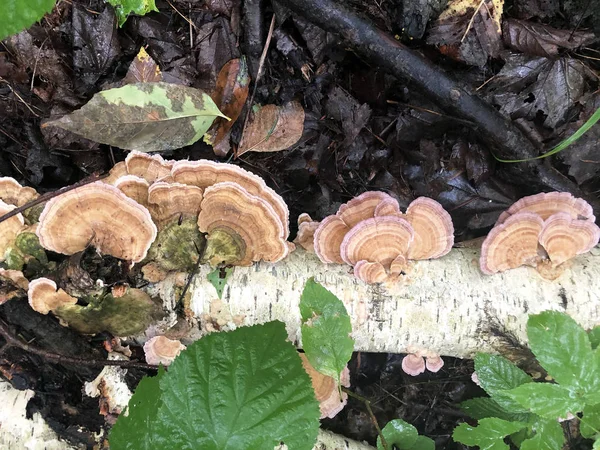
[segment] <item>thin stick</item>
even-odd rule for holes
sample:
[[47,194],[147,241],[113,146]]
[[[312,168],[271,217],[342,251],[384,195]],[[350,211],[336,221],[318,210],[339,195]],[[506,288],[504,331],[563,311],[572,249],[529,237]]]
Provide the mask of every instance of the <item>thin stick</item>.
[[40,356],[44,359],[50,361],[57,363],[93,367],[116,366],[127,368],[147,369],[157,370],[158,366],[148,364],[136,361],[116,360],[92,359],[77,358],[50,352],[36,347],[22,341],[15,336],[10,330],[7,324],[2,320],[0,320],[0,333],[6,342],[2,349],[4,351],[9,347],[14,347],[22,349],[26,352]]
[[91,183],[95,182],[108,176],[108,173],[103,175],[93,175],[90,177],[72,185],[55,191],[44,194],[22,206],[16,208],[5,214],[0,217],[0,223],[20,213],[37,205],[45,202],[53,198],[75,189]]
[[347,393],[350,396],[355,398],[364,403],[381,440],[381,444],[385,450],[389,450],[390,448],[387,443],[381,429],[373,412],[371,406],[371,402],[366,398],[342,386],[341,388],[343,392]]
[[272,37],[274,29],[275,23],[275,15],[273,15],[270,25],[268,33],[259,62],[259,65],[256,78],[253,89],[248,106],[246,114],[240,142],[240,148],[244,140],[246,130],[252,107],[258,84],[262,74],[263,68],[266,58]]

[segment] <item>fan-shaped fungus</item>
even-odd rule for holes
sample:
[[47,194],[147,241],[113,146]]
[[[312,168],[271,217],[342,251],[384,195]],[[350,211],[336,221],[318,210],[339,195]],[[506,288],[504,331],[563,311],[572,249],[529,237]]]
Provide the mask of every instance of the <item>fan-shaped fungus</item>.
[[148,340],[144,345],[145,359],[148,364],[157,365],[161,364],[167,366],[173,362],[180,352],[187,348],[179,341],[170,339],[164,336],[157,336]]
[[59,289],[54,281],[47,278],[40,278],[34,280],[29,283],[28,292],[28,297],[29,303],[33,310],[42,314],[46,315],[51,311],[55,310],[62,306],[77,304],[77,299],[66,293],[63,289]]

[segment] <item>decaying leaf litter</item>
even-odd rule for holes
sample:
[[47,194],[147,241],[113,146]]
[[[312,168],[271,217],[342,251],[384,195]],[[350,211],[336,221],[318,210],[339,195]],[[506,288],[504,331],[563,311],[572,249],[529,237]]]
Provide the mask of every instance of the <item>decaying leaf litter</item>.
[[[0,176],[11,176],[43,192],[63,187],[94,173],[104,173],[127,155],[122,147],[99,144],[57,127],[39,125],[77,111],[101,91],[123,88],[123,83],[158,82],[204,90],[232,122],[218,121],[214,133],[224,144],[218,156],[202,138],[189,146],[168,150],[162,155],[176,159],[228,159],[236,151],[235,163],[262,176],[290,204],[292,224],[302,211],[318,219],[336,211],[340,204],[364,190],[385,190],[396,196],[405,208],[415,196],[424,195],[438,199],[452,214],[459,241],[483,235],[502,211],[521,196],[548,190],[541,179],[518,177],[518,170],[496,162],[474,124],[444,110],[406,80],[395,79],[369,59],[345,46],[343,39],[286,8],[286,2],[276,3],[212,1],[200,6],[181,1],[157,2],[158,12],[141,17],[131,16],[121,29],[112,8],[100,1],[61,2],[40,24],[3,42],[0,52]],[[350,5],[388,34],[422,54],[509,117],[541,153],[575,132],[600,105],[598,89],[600,20],[587,1],[515,2],[461,0],[448,2],[383,2],[366,6],[357,2]],[[413,379],[401,374],[397,355],[357,355],[353,361],[353,383],[361,394],[373,399],[380,422],[400,416],[434,439],[443,448],[462,448],[448,439],[450,432],[462,414],[455,405],[479,390],[469,382],[469,362],[448,361],[441,373]],[[93,432],[103,427],[96,400],[80,395],[81,377],[92,379],[98,372],[89,368],[46,365],[40,357],[29,357],[10,350],[1,357],[12,364],[12,382],[41,391],[32,404],[45,417],[54,419],[54,428],[80,442],[91,442],[91,434],[69,428],[78,424]],[[0,309],[0,317],[43,347],[59,346],[63,354],[102,356],[102,335],[90,341],[46,318],[27,314],[23,305],[8,303]],[[583,190],[595,196],[600,188],[600,161],[596,149],[598,127],[593,127],[586,135],[548,162]],[[351,403],[329,426],[349,436],[374,441],[375,433],[361,405]],[[288,149],[270,153],[244,152],[288,138],[287,130],[280,139],[278,127],[288,123],[281,112],[289,109],[292,104],[295,120],[303,113],[301,134]],[[278,19],[253,103],[248,106],[269,24],[273,11]],[[259,111],[268,111],[272,117],[254,133],[241,136],[248,107],[252,109],[246,132],[261,123]],[[158,66],[135,66],[140,48],[144,49]],[[85,263],[94,270],[113,270],[90,254]],[[57,417],[59,395],[71,407],[72,414]],[[235,73],[221,76],[225,64],[237,59]],[[132,384],[143,373],[131,370]],[[574,435],[570,448],[580,448]],[[246,63],[248,75],[238,76]]]

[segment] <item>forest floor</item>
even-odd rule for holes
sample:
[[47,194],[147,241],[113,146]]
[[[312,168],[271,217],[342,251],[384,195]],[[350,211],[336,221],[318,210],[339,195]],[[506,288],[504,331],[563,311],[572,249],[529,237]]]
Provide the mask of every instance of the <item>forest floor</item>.
[[[304,131],[299,141],[286,150],[268,153],[248,152],[236,158],[215,156],[212,147],[203,142],[160,154],[169,159],[205,159],[229,161],[263,177],[288,203],[293,237],[299,213],[309,213],[316,221],[336,211],[340,204],[367,190],[384,190],[398,199],[402,208],[418,195],[436,198],[452,215],[458,242],[484,236],[501,212],[522,196],[550,190],[552,186],[536,171],[551,170],[569,190],[600,199],[600,126],[595,126],[566,150],[533,166],[498,162],[493,154],[518,159],[488,137],[485,130],[455,111],[449,111],[411,79],[395,77],[370,55],[354,48],[342,37],[287,9],[285,0],[278,4],[263,0],[157,0],[158,12],[131,18],[119,29],[112,7],[99,0],[63,0],[39,24],[0,43],[0,176],[10,176],[42,193],[73,184],[93,174],[104,174],[128,153],[55,128],[40,128],[42,121],[78,110],[96,93],[121,81],[142,46],[157,63],[166,81],[212,91],[223,64],[244,54],[248,61],[252,92],[272,17],[277,18],[261,76],[256,85],[254,103],[282,105],[296,99],[304,109]],[[600,106],[599,76],[600,72],[600,5],[593,0],[450,1],[438,0],[385,0],[366,2],[350,0],[345,6],[435,66],[510,119],[539,155],[574,133]],[[484,394],[471,380],[473,361],[446,358],[442,371],[410,377],[400,369],[402,355],[355,353],[350,365],[353,390],[370,400],[380,425],[395,417],[404,419],[435,440],[438,449],[467,448],[451,440],[452,429],[467,418],[458,407],[461,401]],[[46,369],[43,358],[0,353],[0,368],[5,375],[17,365],[23,370],[11,381],[19,388],[33,387],[38,393],[29,409],[40,412],[60,434],[83,443],[91,436],[74,431],[80,425],[91,433],[105,426],[96,400],[82,396],[81,386],[100,369]],[[349,437],[375,443],[377,433],[362,403],[353,399],[335,419],[323,420],[323,426]],[[240,143],[246,112],[244,108],[232,128],[231,142],[234,149]],[[576,435],[572,435],[568,449],[592,448]],[[103,336],[96,336],[87,343],[102,353]],[[10,324],[16,314],[0,310],[0,316]],[[133,387],[144,371],[133,371],[130,380]],[[302,0],[301,4],[318,4],[320,0]]]

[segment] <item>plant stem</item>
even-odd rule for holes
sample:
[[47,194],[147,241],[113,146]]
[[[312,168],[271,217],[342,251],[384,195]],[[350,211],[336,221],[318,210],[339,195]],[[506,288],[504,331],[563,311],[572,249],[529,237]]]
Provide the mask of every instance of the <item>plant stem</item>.
[[373,412],[371,407],[370,400],[344,387],[341,387],[342,391],[346,393],[350,396],[355,398],[360,401],[362,401],[365,405],[373,423],[377,431],[381,441],[382,446],[386,450],[390,450],[390,449],[384,437],[381,429]]

